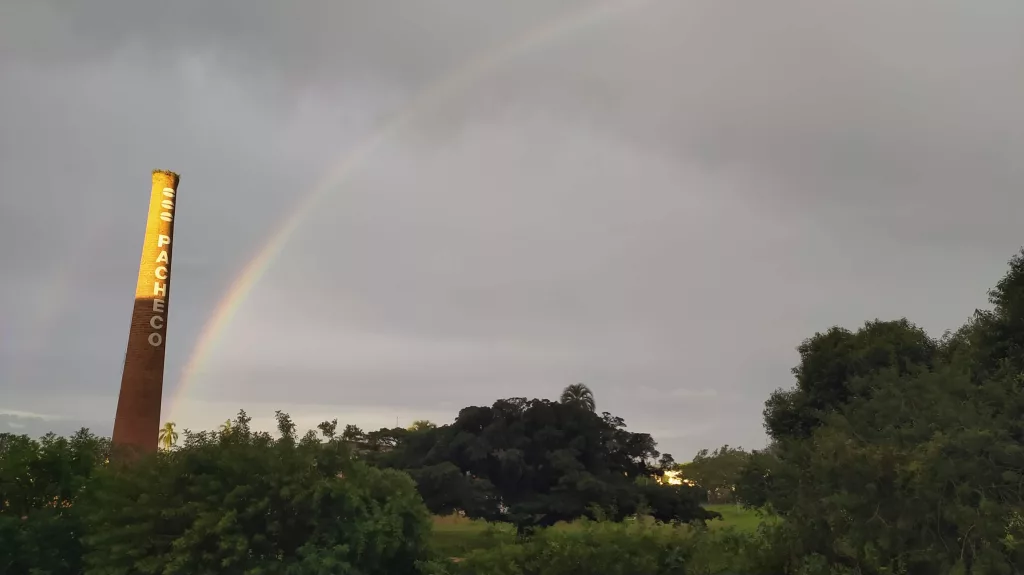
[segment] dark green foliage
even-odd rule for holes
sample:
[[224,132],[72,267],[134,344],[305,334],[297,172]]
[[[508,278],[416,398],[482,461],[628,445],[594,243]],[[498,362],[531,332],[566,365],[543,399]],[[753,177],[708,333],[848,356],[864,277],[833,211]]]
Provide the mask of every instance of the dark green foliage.
[[578,383],[567,386],[563,391],[560,397],[560,402],[574,405],[591,411],[595,411],[595,399],[593,394],[589,387],[582,383]]
[[81,510],[89,526],[87,562],[89,574],[270,574],[343,573],[382,574],[406,572],[422,557],[429,526],[429,515],[408,476],[395,471],[376,469],[352,458],[350,451],[341,439],[322,442],[312,434],[296,439],[293,424],[285,414],[278,413],[280,439],[251,431],[243,411],[227,434],[187,434],[185,448],[119,469],[110,469],[100,473]]
[[865,573],[949,573],[968,568],[974,573],[1011,573],[1011,565],[1024,565],[1024,527],[1018,522],[1024,507],[1024,447],[1015,437],[1024,421],[1024,398],[1020,381],[990,381],[981,391],[962,374],[946,370],[900,379],[895,372],[880,375],[870,399],[853,399],[805,441],[790,441],[779,448],[778,454],[754,458],[749,473],[754,477],[766,469],[770,480],[768,488],[758,492],[764,501],[785,518],[784,528],[798,544],[792,555],[815,553],[830,564],[847,566]]
[[[444,565],[425,559],[430,519],[421,491],[439,513],[460,510],[473,516],[514,521],[522,535],[540,526],[584,516],[621,518],[641,511],[665,522],[700,521],[716,516],[698,507],[694,488],[658,485],[649,476],[673,462],[667,454],[655,463],[659,454],[650,435],[627,432],[621,418],[595,414],[583,405],[513,398],[496,402],[491,408],[466,408],[452,425],[438,427],[424,422],[408,430],[387,429],[366,433],[351,425],[339,431],[336,420],[318,425],[323,440],[311,432],[300,439],[289,416],[277,413],[279,438],[251,430],[245,412],[216,432],[183,432],[182,447],[123,465],[106,465],[107,444],[84,431],[70,440],[48,436],[39,443],[19,436],[2,435],[1,485],[5,496],[0,521],[4,569],[1,573],[106,574],[305,573],[425,573]],[[371,467],[369,463],[410,462],[412,478],[399,470]]]
[[467,554],[462,561],[437,569],[437,573],[476,575],[644,575],[725,574],[767,575],[775,573],[758,568],[757,561],[762,560],[758,536],[747,536],[728,531],[710,532],[687,527],[656,524],[647,519],[620,523],[583,521],[568,527],[558,526],[540,530],[528,541],[517,543],[509,541]]
[[972,375],[972,382],[983,383],[987,378],[1003,374],[1016,374],[1024,372],[1024,250],[1020,250],[1009,262],[1009,271],[988,294],[993,310],[978,310],[967,324],[948,338],[948,354]]
[[785,519],[772,527],[772,537],[765,540],[764,550],[784,573],[1017,574],[1024,565],[1024,321],[1024,252],[1011,259],[1009,272],[990,293],[993,310],[978,312],[965,326],[934,343],[908,322],[871,322],[855,334],[836,328],[803,343],[794,390],[775,392],[765,406],[766,427],[775,440],[769,449],[753,454],[739,476],[737,495],[745,504],[766,507]]
[[683,464],[677,467],[683,477],[696,483],[697,487],[703,492],[702,498],[710,503],[730,503],[734,501],[734,488],[741,473],[750,457],[749,453],[740,448],[733,448],[728,445],[724,445],[714,451],[709,453],[707,449],[700,450],[689,463]]
[[631,574],[653,575],[683,573],[694,553],[693,540],[677,528],[654,526],[638,522],[634,524],[588,523],[573,529],[544,529],[529,541],[521,544],[505,544],[486,551],[471,553],[458,565],[460,573],[499,575],[522,575]]
[[752,508],[771,508],[771,502],[778,505],[777,499],[787,496],[785,492],[775,489],[774,485],[778,475],[788,469],[780,466],[779,448],[777,443],[764,450],[754,450],[739,471],[737,475],[734,495],[737,502]]
[[777,439],[788,437],[807,438],[826,416],[851,398],[870,392],[870,386],[857,386],[856,381],[889,370],[895,370],[900,376],[931,369],[937,358],[939,345],[922,330],[904,319],[894,321],[869,321],[854,334],[838,326],[805,340],[798,348],[801,361],[793,370],[796,380],[796,388],[786,391],[778,390],[773,393],[765,408],[765,426],[770,437]]
[[108,442],[83,429],[70,438],[57,437],[50,433],[37,442],[25,436],[0,433],[0,574],[76,574],[82,571],[80,534],[84,531],[75,505],[95,470],[105,461],[108,451]]
[[452,424],[408,433],[399,447],[380,460],[385,464],[407,470],[417,481],[422,496],[433,512],[444,515],[458,509],[473,517],[514,522],[524,532],[534,527],[600,514],[617,520],[647,508],[660,519],[681,521],[702,520],[712,517],[697,505],[697,491],[688,487],[675,488],[643,483],[658,471],[653,463],[659,455],[654,440],[648,435],[626,431],[624,421],[607,413],[598,415],[578,403],[515,398],[497,401],[490,407],[466,407]]

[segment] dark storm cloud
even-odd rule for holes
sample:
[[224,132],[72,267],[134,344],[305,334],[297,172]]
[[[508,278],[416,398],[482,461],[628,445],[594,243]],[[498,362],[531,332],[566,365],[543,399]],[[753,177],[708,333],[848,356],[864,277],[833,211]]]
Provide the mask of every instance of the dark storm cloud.
[[[1016,2],[643,2],[542,39],[466,79],[444,98],[413,110],[412,120],[347,174],[307,217],[207,354],[174,414],[181,426],[212,427],[244,406],[261,421],[282,407],[306,425],[334,415],[370,427],[419,416],[448,420],[464,405],[512,395],[555,396],[565,384],[583,380],[596,390],[599,406],[656,435],[679,459],[720,443],[761,445],[760,406],[770,389],[789,384],[799,340],[829,326],[906,315],[937,335],[970,314],[1023,240],[1016,217],[1024,208],[1024,113],[1023,7]],[[299,199],[423,90],[476,56],[594,4],[582,2],[306,2],[299,8],[275,2],[94,2],[83,4],[23,0],[0,5],[0,173],[5,174],[0,202],[0,408],[70,419],[108,420],[113,410],[151,167],[182,171],[166,396],[174,396],[191,346],[229,283]]]
[[481,85],[463,104],[493,106],[496,98],[508,109],[556,111],[645,146],[649,152],[692,161],[709,170],[747,174],[765,182],[759,201],[814,209],[836,203],[844,208],[903,216],[908,210],[939,218],[971,205],[967,218],[1020,205],[1022,196],[1015,192],[1022,172],[1016,159],[1024,152],[1024,118],[1015,104],[1024,92],[1024,36],[1016,32],[1024,21],[1024,5],[998,1],[979,6],[937,2],[863,3],[833,2],[727,3],[652,3],[647,10],[626,13],[614,28],[619,39],[644,35],[645,42],[608,41],[608,35],[588,34],[559,50],[562,59],[541,52],[510,65],[500,80]]
[[513,9],[498,0],[471,2],[452,0],[410,3],[391,0],[369,3],[314,0],[290,7],[271,0],[231,0],[213,5],[200,0],[187,0],[173,4],[116,0],[99,0],[88,5],[58,1],[17,0],[5,9],[13,14],[0,29],[10,50],[16,50],[21,58],[39,64],[77,64],[109,58],[127,47],[148,53],[160,61],[173,61],[185,53],[207,56],[227,68],[258,77],[270,74],[291,85],[330,83],[355,80],[371,83],[383,77],[415,86],[473,51],[561,13],[578,9],[587,1],[571,0],[554,7],[543,0],[518,1]]

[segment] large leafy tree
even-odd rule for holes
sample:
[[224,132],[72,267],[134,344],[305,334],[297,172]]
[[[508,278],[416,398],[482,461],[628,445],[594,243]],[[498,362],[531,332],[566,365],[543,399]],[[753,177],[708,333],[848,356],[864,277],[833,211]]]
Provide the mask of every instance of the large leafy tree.
[[1012,258],[1009,272],[990,293],[994,309],[977,312],[966,325],[935,343],[906,322],[870,323],[855,334],[836,329],[808,340],[802,347],[795,389],[774,394],[765,407],[766,425],[774,440],[769,449],[753,453],[739,480],[738,495],[745,503],[767,507],[786,519],[772,528],[770,538],[788,558],[782,572],[808,568],[809,562],[851,573],[1018,573],[1024,557],[1024,351],[1024,254]]
[[767,464],[759,470],[770,484],[761,494],[765,502],[787,519],[782,526],[799,545],[790,549],[794,555],[818,554],[833,565],[842,565],[861,573],[1012,573],[1011,565],[1024,565],[1024,494],[1019,487],[1024,481],[1024,448],[1018,438],[1024,416],[1024,380],[991,380],[979,389],[964,373],[946,369],[902,378],[891,372],[877,376],[875,392],[869,397],[852,399],[814,431],[811,439],[785,442],[781,459],[759,461]]
[[660,455],[650,435],[626,431],[624,421],[607,413],[598,415],[578,405],[537,399],[511,398],[495,402],[491,407],[465,407],[452,424],[407,434],[397,449],[387,454],[382,463],[408,470],[415,479],[426,502],[434,512],[443,513],[459,508],[471,516],[513,522],[522,530],[586,516],[608,515],[619,519],[647,506],[661,519],[686,521],[711,517],[698,506],[696,489],[646,486],[655,471],[653,461]]
[[765,427],[773,440],[785,437],[807,438],[826,416],[839,408],[853,397],[870,393],[870,386],[857,386],[857,381],[891,369],[901,375],[927,371],[935,365],[939,344],[919,328],[905,319],[891,321],[870,321],[854,333],[837,326],[807,339],[798,348],[800,363],[792,369],[796,380],[796,386],[789,390],[776,390],[765,404]]

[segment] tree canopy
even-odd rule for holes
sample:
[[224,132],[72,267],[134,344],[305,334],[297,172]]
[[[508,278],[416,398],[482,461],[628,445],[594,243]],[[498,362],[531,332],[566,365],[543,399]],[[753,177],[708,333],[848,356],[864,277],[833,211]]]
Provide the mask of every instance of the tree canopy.
[[340,437],[295,436],[295,426],[286,414],[277,413],[279,438],[250,430],[248,416],[242,411],[230,427],[230,433],[187,433],[183,448],[135,463],[129,468],[104,469],[79,503],[79,513],[90,526],[85,562],[94,572],[156,574],[227,573],[404,573],[422,557],[430,518],[409,477],[402,473],[374,468],[354,458]]
[[801,344],[794,389],[774,392],[765,405],[765,426],[774,443],[767,449],[753,453],[741,471],[736,494],[748,505],[762,506],[782,516],[777,535],[790,557],[788,569],[812,556],[824,565],[854,573],[1017,573],[1024,560],[1024,355],[1018,342],[1024,342],[1024,255],[1023,251],[1011,260],[1009,272],[990,293],[993,310],[979,311],[961,328],[936,341],[905,320],[869,322],[855,333],[836,327]]
[[854,333],[837,326],[807,339],[798,348],[800,363],[792,370],[797,384],[792,390],[776,390],[767,401],[764,414],[766,430],[771,438],[793,437],[806,438],[830,413],[853,397],[871,393],[871,385],[857,385],[866,379],[891,369],[901,376],[931,369],[935,364],[938,344],[922,330],[904,318],[893,321],[870,321]]
[[461,510],[473,517],[514,522],[523,529],[604,514],[619,518],[635,513],[644,505],[650,506],[654,514],[667,520],[702,520],[712,517],[697,506],[697,490],[646,484],[659,471],[655,462],[660,454],[651,435],[626,431],[623,420],[608,413],[598,415],[576,402],[556,402],[540,399],[511,398],[500,400],[488,407],[465,407],[452,424],[407,434],[398,446],[381,458],[384,465],[406,470],[413,476],[428,507],[437,514]]
[[7,433],[0,434],[0,573],[80,573],[84,567],[81,560],[83,550],[80,535],[83,529],[81,518],[73,506],[109,455],[109,441],[98,437],[83,429],[68,439],[49,434],[38,441],[26,437]]
[[728,445],[724,445],[711,452],[703,448],[695,455],[691,462],[680,464],[677,468],[684,478],[695,483],[702,492],[702,496],[708,503],[725,503],[734,501],[734,490],[741,473],[751,455],[740,447],[734,448]]
[[594,396],[589,387],[582,383],[578,383],[567,386],[560,395],[560,402],[568,404],[572,404],[590,411],[595,411],[596,407]]
[[608,413],[597,415],[585,405],[511,397],[487,407],[468,407],[448,426],[421,421],[409,427],[366,431],[330,420],[300,438],[289,415],[277,412],[278,436],[252,430],[245,411],[212,432],[183,431],[177,442],[173,425],[164,426],[165,449],[126,464],[108,465],[109,443],[84,431],[69,439],[46,436],[40,441],[8,434],[0,435],[0,573],[257,573],[414,572],[426,557],[425,538],[432,513],[464,512],[473,517],[515,523],[523,536],[537,527],[584,517],[618,519],[641,512],[665,522],[703,521],[716,515],[699,508],[696,488],[660,485],[652,479],[672,457],[660,454],[651,435],[627,431],[623,420]]

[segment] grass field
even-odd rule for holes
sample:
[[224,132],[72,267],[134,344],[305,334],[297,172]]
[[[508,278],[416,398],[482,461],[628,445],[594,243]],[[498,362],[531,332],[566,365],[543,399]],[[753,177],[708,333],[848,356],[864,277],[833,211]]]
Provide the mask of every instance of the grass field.
[[732,527],[740,531],[749,532],[754,532],[764,519],[756,511],[748,509],[732,504],[719,504],[717,505],[705,505],[704,507],[709,510],[718,512],[723,516],[722,520],[716,520],[709,523],[709,527],[713,529],[728,527]]
[[[483,521],[463,518],[454,515],[445,517],[435,517],[432,539],[435,550],[446,556],[461,557],[471,550],[493,547],[505,542],[515,541],[515,528],[508,524],[489,524]],[[763,519],[754,511],[730,504],[722,505],[705,505],[706,508],[722,514],[722,520],[709,521],[709,528],[716,529],[731,527],[741,531],[753,532]],[[559,525],[554,528],[572,529],[573,525]]]

